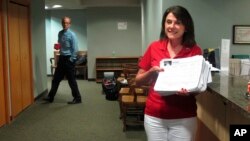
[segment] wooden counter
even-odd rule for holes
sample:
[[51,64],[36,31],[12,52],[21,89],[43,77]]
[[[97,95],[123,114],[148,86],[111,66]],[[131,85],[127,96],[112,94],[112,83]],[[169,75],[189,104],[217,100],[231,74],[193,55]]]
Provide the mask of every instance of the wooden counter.
[[250,124],[250,100],[245,97],[246,89],[247,91],[247,86],[248,78],[246,77],[234,76],[230,76],[224,75],[220,73],[214,73],[213,76],[213,82],[208,85],[207,91],[197,96],[198,114],[198,131],[196,141],[211,141],[211,139],[214,141],[218,140],[219,141],[229,141],[229,128],[231,124]]

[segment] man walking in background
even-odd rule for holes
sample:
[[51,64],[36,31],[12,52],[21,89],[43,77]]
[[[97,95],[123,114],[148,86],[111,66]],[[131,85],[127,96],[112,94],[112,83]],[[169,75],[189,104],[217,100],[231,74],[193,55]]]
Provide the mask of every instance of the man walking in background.
[[68,104],[76,104],[81,103],[81,97],[76,80],[75,75],[75,63],[78,49],[76,36],[75,33],[70,30],[71,20],[69,17],[63,17],[62,20],[62,25],[63,29],[58,33],[58,42],[60,45],[60,54],[56,69],[53,77],[51,89],[48,95],[44,100],[50,102],[51,104],[54,100],[54,96],[55,96],[61,81],[64,77],[65,76],[67,77],[69,85],[71,89],[73,98],[73,101],[68,102]]

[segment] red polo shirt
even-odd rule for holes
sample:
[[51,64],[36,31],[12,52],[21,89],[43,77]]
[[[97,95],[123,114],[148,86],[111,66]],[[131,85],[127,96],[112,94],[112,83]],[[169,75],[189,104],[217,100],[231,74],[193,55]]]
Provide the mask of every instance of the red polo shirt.
[[[172,119],[185,118],[192,117],[196,116],[196,112],[197,108],[196,104],[196,100],[194,96],[181,96],[177,95],[165,96],[161,96],[153,89],[154,87],[155,82],[156,78],[152,78],[154,81],[150,88],[149,93],[146,104],[145,114],[156,117],[164,119]],[[139,67],[144,70],[147,71],[153,66],[159,66],[161,60],[165,58],[171,58],[167,49],[167,45],[168,41],[166,40],[159,41],[161,40],[153,42],[150,46],[149,46],[142,59],[140,60]],[[190,48],[184,46],[182,50],[177,54],[175,58],[182,58],[189,57],[197,55],[202,55],[202,51],[200,47],[196,45]],[[183,70],[183,73],[185,73],[185,70]]]

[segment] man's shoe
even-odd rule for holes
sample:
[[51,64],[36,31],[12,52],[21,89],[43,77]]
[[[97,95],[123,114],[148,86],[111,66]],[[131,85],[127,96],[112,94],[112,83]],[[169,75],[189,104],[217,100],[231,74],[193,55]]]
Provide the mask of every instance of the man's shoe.
[[67,103],[69,104],[78,104],[82,102],[81,99],[72,99],[74,100]]
[[47,97],[42,100],[52,103],[54,100],[53,98]]

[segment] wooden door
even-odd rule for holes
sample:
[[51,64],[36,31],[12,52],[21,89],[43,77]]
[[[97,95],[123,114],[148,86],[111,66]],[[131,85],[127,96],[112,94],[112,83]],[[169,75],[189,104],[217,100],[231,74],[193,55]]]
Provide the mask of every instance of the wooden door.
[[20,57],[19,30],[19,18],[18,20],[19,14],[19,5],[11,3],[9,3],[8,6],[8,13],[9,39],[9,52],[10,70],[10,74],[11,100],[11,114],[12,116],[16,116],[18,113],[22,111],[22,105],[21,98],[22,100],[21,91],[21,76],[20,72],[21,68],[20,63]]
[[21,74],[22,93],[22,107],[23,109],[30,105],[32,103],[33,99],[31,85],[32,87],[32,76],[31,65],[32,67],[31,61],[32,57],[31,56],[31,51],[29,41],[29,28],[28,7],[23,6],[19,6],[19,29],[20,33],[19,38],[20,48]]
[[32,103],[32,86],[31,55],[31,51],[29,41],[29,32],[28,7],[14,3],[9,2],[11,3],[8,3],[8,17],[9,45],[9,50],[10,72],[10,79],[11,107],[11,115],[14,117],[19,113],[25,108]]
[[[3,61],[3,39],[2,35],[3,31],[2,29],[3,25],[2,18],[2,13],[3,15],[2,10],[0,6],[0,127],[6,123],[7,122],[6,118],[6,114],[5,97],[6,95],[4,93],[4,79],[3,70],[4,66]],[[0,5],[2,5],[2,0],[0,0]]]

